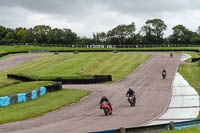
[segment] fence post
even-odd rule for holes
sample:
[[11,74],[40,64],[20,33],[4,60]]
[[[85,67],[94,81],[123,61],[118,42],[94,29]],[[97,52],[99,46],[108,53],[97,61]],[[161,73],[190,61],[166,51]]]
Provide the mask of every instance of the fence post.
[[171,121],[170,124],[170,130],[174,130],[175,129],[175,125],[173,121]]
[[126,131],[124,127],[120,127],[120,133],[126,133]]

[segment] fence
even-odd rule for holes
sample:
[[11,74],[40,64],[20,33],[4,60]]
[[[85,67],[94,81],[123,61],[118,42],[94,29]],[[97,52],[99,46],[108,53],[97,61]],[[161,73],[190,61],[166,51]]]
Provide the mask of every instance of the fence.
[[200,43],[199,45],[187,44],[146,44],[130,45],[106,45],[102,44],[98,45],[99,44],[86,45],[82,45],[66,44],[29,44],[25,43],[27,44],[10,44],[6,46],[10,46],[24,45],[28,46],[29,45],[41,46],[44,46],[59,47],[76,48],[147,48],[162,47],[200,47]]

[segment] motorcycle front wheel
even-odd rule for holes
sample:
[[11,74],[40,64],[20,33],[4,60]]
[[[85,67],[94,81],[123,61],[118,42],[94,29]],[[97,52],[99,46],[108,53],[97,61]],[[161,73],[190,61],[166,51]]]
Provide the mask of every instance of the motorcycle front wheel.
[[109,109],[105,108],[104,109],[105,116],[108,116],[108,110]]

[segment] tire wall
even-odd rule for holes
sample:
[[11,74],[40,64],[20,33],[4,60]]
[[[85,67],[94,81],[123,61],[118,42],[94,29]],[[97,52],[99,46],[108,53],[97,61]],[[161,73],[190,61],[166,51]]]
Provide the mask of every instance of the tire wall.
[[105,82],[112,81],[112,76],[110,75],[94,75],[93,78],[85,79],[65,79],[61,78],[51,79],[36,79],[29,77],[19,75],[13,74],[8,74],[7,77],[10,78],[16,79],[19,80],[26,82],[31,81],[50,81],[61,82],[63,84],[89,84],[100,83]]
[[[43,95],[46,94],[46,87],[40,87],[40,89],[31,91],[32,92],[22,93],[17,94],[1,97],[0,98],[0,107],[4,107],[9,105],[11,104],[15,104],[19,103],[24,102],[38,98],[38,97]],[[40,92],[39,93],[39,94],[36,93]]]

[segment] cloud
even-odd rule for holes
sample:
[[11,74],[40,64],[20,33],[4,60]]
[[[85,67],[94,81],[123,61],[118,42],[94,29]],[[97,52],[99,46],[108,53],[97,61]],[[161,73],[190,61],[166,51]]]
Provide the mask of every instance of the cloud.
[[87,36],[91,37],[93,32],[106,32],[111,29],[120,24],[129,24],[135,22],[138,32],[143,24],[144,25],[145,21],[149,19],[159,18],[163,20],[167,24],[168,28],[166,32],[167,35],[171,34],[171,28],[178,24],[182,24],[191,30],[195,31],[199,25],[198,22],[200,18],[198,14],[200,14],[200,1],[198,0],[144,0],[128,0],[124,1],[120,0],[60,0],[53,1],[49,0],[36,0],[32,1],[26,0],[2,0],[0,3],[0,25],[13,28],[21,26],[24,27],[32,27],[36,25],[44,24],[48,25],[52,27],[63,28],[69,28],[73,31],[77,33],[81,36]]

